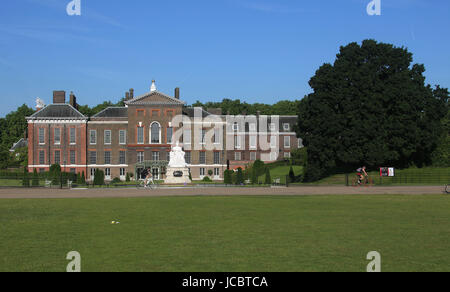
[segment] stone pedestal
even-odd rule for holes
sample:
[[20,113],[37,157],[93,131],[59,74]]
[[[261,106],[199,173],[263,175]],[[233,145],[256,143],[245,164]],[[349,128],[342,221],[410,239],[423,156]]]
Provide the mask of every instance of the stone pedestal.
[[189,178],[189,171],[187,167],[168,167],[166,171],[166,178],[164,182],[166,184],[187,184],[191,182]]

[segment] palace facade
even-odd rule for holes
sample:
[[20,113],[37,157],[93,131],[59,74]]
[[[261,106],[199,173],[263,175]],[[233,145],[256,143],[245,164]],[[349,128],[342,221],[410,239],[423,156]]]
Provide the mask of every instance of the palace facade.
[[28,171],[47,172],[52,164],[60,164],[63,171],[75,173],[85,173],[87,180],[92,180],[96,168],[104,171],[106,180],[118,178],[124,181],[128,172],[138,179],[143,168],[150,168],[155,178],[164,179],[166,167],[170,159],[169,155],[172,145],[179,144],[186,153],[185,158],[194,181],[209,175],[213,180],[223,180],[224,171],[228,168],[233,169],[242,168],[258,159],[268,162],[290,158],[291,149],[302,147],[301,139],[297,138],[293,128],[297,121],[297,116],[254,116],[244,115],[236,116],[224,115],[220,109],[189,108],[180,98],[180,91],[177,87],[173,97],[158,91],[153,81],[149,92],[135,97],[133,88],[125,94],[125,107],[110,107],[89,118],[79,112],[75,96],[72,92],[66,104],[66,93],[62,91],[53,91],[53,103],[46,106],[39,102],[35,113],[28,118]]

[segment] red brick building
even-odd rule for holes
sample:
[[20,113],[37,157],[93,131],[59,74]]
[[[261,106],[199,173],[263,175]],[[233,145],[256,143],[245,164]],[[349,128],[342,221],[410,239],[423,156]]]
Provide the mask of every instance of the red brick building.
[[135,97],[132,89],[127,93],[124,107],[110,107],[89,118],[80,113],[77,109],[76,97],[71,93],[67,104],[64,91],[53,92],[53,103],[39,110],[28,119],[29,170],[48,171],[52,164],[60,164],[63,171],[79,173],[84,171],[87,180],[92,180],[95,169],[104,170],[106,180],[117,178],[124,180],[127,173],[132,173],[139,178],[142,168],[150,168],[155,178],[164,179],[171,146],[179,142],[186,154],[185,158],[193,179],[201,179],[211,173],[212,180],[222,180],[224,172],[228,167],[234,169],[248,165],[257,159],[265,161],[274,161],[289,158],[292,149],[302,147],[301,140],[297,138],[293,128],[297,121],[297,116],[234,116],[222,115],[221,109],[188,108],[180,98],[178,87],[173,97],[156,90],[154,81],[149,92]]

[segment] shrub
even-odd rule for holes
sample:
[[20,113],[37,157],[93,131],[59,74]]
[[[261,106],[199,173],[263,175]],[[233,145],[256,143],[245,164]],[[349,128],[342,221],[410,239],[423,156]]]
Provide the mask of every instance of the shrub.
[[211,170],[212,169],[208,170],[208,175],[211,177],[213,175],[213,171]]
[[126,178],[126,182],[130,182],[130,175],[127,171]]
[[33,172],[32,185],[34,187],[39,186],[39,176],[36,169],[35,168]]
[[242,185],[244,182],[244,180],[242,168],[238,168],[237,172],[236,173],[236,185]]
[[271,185],[272,183],[271,175],[270,173],[270,169],[268,168],[266,168],[265,183],[267,185]]
[[50,168],[49,175],[53,185],[58,185],[62,182],[60,182],[61,178],[61,169],[60,165],[56,164],[52,164]]
[[22,185],[25,187],[30,187],[30,181],[28,172],[26,168],[24,168],[23,178]]
[[105,178],[104,172],[102,170],[96,169],[94,175],[94,180],[93,184],[95,185],[99,185],[100,186],[105,184],[104,178]]
[[212,182],[211,178],[207,176],[206,176],[201,180],[204,182]]
[[293,168],[291,165],[289,173],[289,180],[291,183],[296,181],[295,172],[294,174]]
[[113,184],[117,184],[121,183],[121,182],[120,178],[116,178],[118,177],[114,178],[111,182]]
[[226,171],[225,169],[224,176],[224,183],[227,184],[232,184],[232,174],[233,172],[231,170],[227,169]]

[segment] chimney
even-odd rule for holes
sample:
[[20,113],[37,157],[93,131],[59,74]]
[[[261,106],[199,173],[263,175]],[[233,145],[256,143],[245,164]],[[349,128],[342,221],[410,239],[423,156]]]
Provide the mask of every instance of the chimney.
[[125,101],[131,100],[130,99],[130,94],[131,93],[127,92],[125,94]]
[[70,94],[70,97],[69,104],[76,109],[78,108],[77,102],[76,101],[76,97],[72,91]]
[[175,93],[174,97],[177,99],[180,99],[180,88],[176,87],[178,88],[175,88]]
[[65,104],[65,100],[66,92],[64,91],[53,91],[53,103],[56,104]]
[[130,94],[130,99],[133,99],[134,97],[134,89],[132,88],[129,90]]

